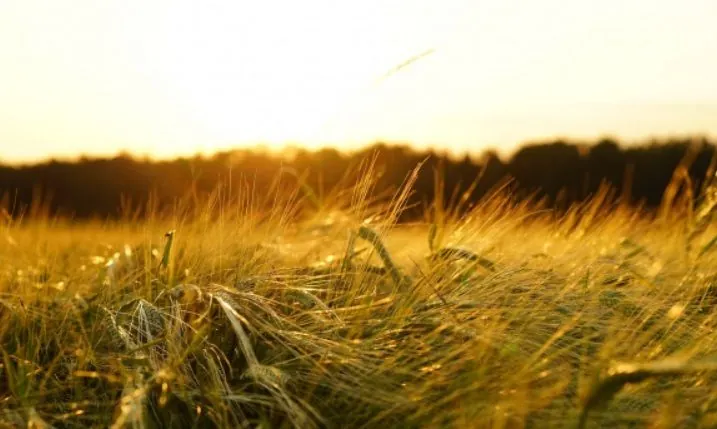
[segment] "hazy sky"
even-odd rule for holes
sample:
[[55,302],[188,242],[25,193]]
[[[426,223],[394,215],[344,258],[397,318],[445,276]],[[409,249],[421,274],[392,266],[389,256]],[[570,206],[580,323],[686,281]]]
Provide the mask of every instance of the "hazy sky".
[[[256,1],[0,0],[0,161],[24,161],[53,156],[75,156],[81,153],[114,154],[121,150],[164,157],[250,144],[297,142],[311,145],[340,142],[344,148],[380,140],[444,145],[457,151],[482,149],[486,145],[506,149],[526,140],[558,136],[592,138],[607,134],[630,139],[691,133],[717,134],[717,0],[363,0],[359,1],[317,0]],[[393,67],[432,48],[433,52],[392,75],[380,78]]]

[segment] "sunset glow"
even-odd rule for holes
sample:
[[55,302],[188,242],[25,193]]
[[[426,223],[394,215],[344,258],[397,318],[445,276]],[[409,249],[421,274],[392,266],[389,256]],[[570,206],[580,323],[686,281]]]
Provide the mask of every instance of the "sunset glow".
[[[76,1],[71,3],[27,0],[0,3],[0,161],[29,161],[53,156],[72,157],[82,154],[109,155],[121,151],[165,157],[258,144],[279,147],[287,143],[315,147],[328,144],[347,149],[379,140],[412,142],[419,146],[438,145],[456,151],[479,151],[489,146],[507,150],[526,140],[558,136],[593,138],[608,134],[627,139],[690,133],[717,134],[717,29],[717,3],[712,0],[693,0],[521,1],[426,0],[341,2],[325,0],[248,2],[236,1]],[[385,74],[409,58],[427,52],[432,52],[390,75]]]

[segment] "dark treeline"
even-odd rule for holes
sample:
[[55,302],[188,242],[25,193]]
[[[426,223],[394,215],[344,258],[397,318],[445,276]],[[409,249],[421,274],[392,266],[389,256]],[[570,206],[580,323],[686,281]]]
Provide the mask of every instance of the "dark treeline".
[[659,204],[676,168],[689,152],[693,154],[688,170],[695,188],[703,181],[715,153],[715,146],[705,139],[657,141],[625,148],[609,138],[592,144],[574,144],[561,141],[526,145],[505,161],[493,152],[486,152],[479,158],[454,159],[440,153],[415,151],[406,146],[377,145],[349,155],[328,148],[317,152],[299,151],[290,158],[247,150],[220,153],[210,157],[181,158],[171,161],[140,160],[124,155],[109,159],[83,159],[77,162],[49,162],[23,167],[0,166],[0,207],[15,215],[25,212],[40,201],[47,212],[77,218],[121,216],[128,200],[136,207],[145,207],[150,197],[160,206],[165,206],[188,194],[207,195],[231,178],[238,188],[249,182],[257,194],[265,194],[277,180],[297,180],[279,172],[288,168],[303,176],[308,185],[320,192],[351,184],[345,172],[355,172],[355,182],[362,162],[375,156],[375,193],[386,195],[400,186],[411,171],[422,162],[412,197],[414,213],[422,212],[435,195],[435,172],[439,171],[444,183],[446,203],[455,195],[463,196],[466,202],[475,203],[497,186],[510,179],[511,192],[518,198],[541,198],[548,204],[558,208],[590,197],[605,183],[614,188],[616,198],[628,199],[632,203],[654,208]]

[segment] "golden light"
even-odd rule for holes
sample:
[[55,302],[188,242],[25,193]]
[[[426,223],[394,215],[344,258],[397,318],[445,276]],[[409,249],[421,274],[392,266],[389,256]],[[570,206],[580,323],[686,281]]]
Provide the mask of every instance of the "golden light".
[[[34,159],[56,155],[113,154],[121,150],[164,157],[229,148],[238,145],[299,143],[309,147],[334,143],[343,149],[382,140],[444,145],[452,150],[480,150],[488,145],[511,147],[525,140],[559,135],[593,138],[605,132],[631,139],[668,133],[715,133],[717,108],[717,58],[704,54],[717,44],[717,35],[710,17],[717,16],[717,3],[710,0],[654,1],[647,8],[642,1],[565,1],[377,0],[342,2],[323,0],[246,2],[228,1],[104,1],[78,0],[71,5],[35,0],[0,3],[0,159]],[[385,80],[380,77],[404,61],[431,48],[436,51]]]

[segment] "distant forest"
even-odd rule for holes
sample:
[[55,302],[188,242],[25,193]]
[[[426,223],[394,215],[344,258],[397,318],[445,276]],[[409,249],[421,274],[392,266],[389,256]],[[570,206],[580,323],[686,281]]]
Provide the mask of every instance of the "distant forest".
[[[283,186],[301,181],[315,191],[318,196],[329,195],[332,189],[350,186],[360,178],[361,166],[368,159],[375,159],[373,194],[389,198],[418,164],[422,163],[410,200],[413,209],[406,216],[420,215],[436,196],[435,178],[438,171],[443,182],[445,203],[451,203],[457,195],[467,206],[477,203],[498,186],[507,186],[516,199],[535,198],[554,208],[563,208],[593,196],[603,184],[614,188],[613,198],[648,208],[657,208],[678,164],[685,161],[695,190],[704,180],[715,154],[715,145],[703,138],[655,141],[644,144],[625,146],[607,138],[589,145],[559,141],[524,145],[508,159],[502,159],[494,152],[485,152],[481,157],[456,159],[434,151],[415,151],[408,147],[379,144],[348,155],[329,148],[315,152],[299,150],[289,158],[246,149],[221,153],[208,157],[181,158],[171,161],[149,161],[123,155],[108,159],[82,159],[76,162],[51,161],[29,166],[0,166],[0,206],[15,216],[32,211],[80,219],[91,218],[115,218],[128,215],[143,216],[149,201],[154,207],[167,208],[186,198],[190,192],[195,200],[210,194],[221,184],[232,182],[235,192],[253,192],[262,197],[290,186]],[[273,199],[265,198],[267,205]]]

